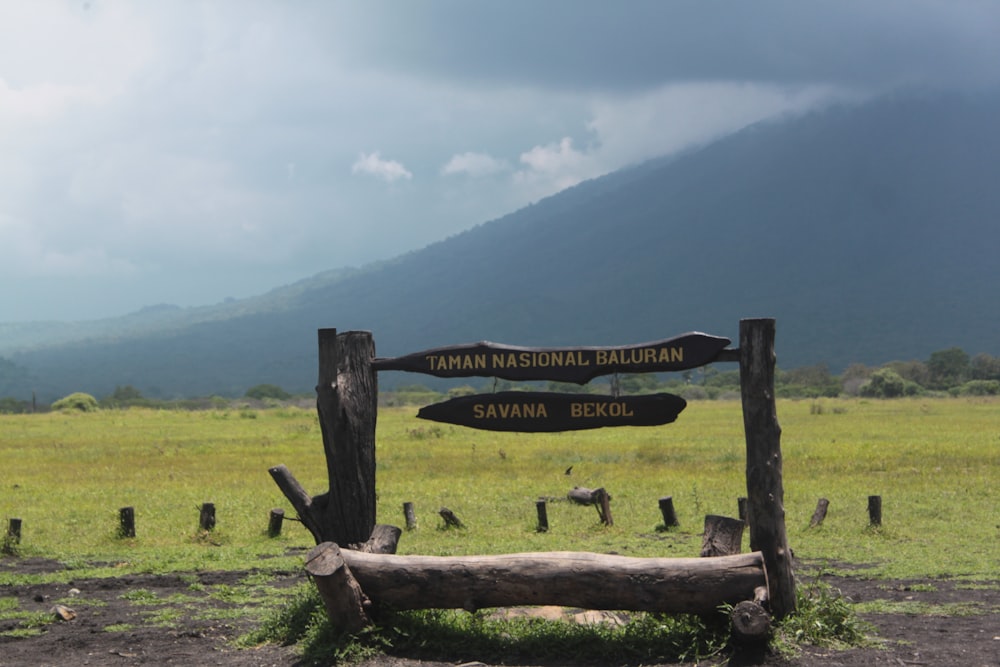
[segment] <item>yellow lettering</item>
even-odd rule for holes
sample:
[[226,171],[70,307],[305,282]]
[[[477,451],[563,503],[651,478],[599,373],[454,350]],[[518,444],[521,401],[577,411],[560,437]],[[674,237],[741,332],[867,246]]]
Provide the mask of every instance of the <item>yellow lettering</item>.
[[473,415],[475,419],[481,419],[485,417],[484,410],[484,406],[480,404],[475,404],[473,407]]
[[600,366],[607,365],[608,363],[608,350],[595,350],[596,364]]
[[671,360],[678,362],[683,362],[683,347],[676,347],[671,349]]
[[487,362],[486,353],[482,353],[475,356],[475,369],[484,369],[487,367],[486,360]]

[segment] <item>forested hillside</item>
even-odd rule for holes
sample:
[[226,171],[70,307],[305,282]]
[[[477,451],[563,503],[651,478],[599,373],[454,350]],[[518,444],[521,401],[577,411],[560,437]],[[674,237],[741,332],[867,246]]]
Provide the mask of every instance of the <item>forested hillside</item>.
[[312,388],[316,374],[316,329],[323,327],[372,330],[380,356],[391,356],[442,345],[486,339],[523,345],[620,344],[665,338],[695,329],[735,339],[740,317],[776,317],[779,365],[786,368],[823,363],[838,371],[851,364],[927,358],[932,351],[958,346],[970,353],[999,353],[1000,244],[1000,94],[972,97],[907,95],[759,125],[678,157],[658,160],[585,183],[509,215],[380,265],[309,281],[250,308],[231,304],[193,319],[186,310],[134,334],[3,353],[34,388],[52,398],[77,389],[101,395],[128,384],[151,396],[238,394],[264,381],[295,391]]

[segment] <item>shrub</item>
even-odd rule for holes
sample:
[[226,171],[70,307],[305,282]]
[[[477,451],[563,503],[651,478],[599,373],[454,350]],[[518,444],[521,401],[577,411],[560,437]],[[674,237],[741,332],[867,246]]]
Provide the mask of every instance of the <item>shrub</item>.
[[905,391],[905,382],[901,376],[893,370],[887,368],[883,368],[874,372],[868,382],[861,386],[859,392],[861,396],[876,398],[890,398],[903,396]]
[[245,395],[246,397],[260,400],[267,399],[287,400],[292,396],[280,387],[273,384],[260,384],[252,387],[247,390]]
[[51,409],[55,411],[73,411],[90,412],[99,410],[99,404],[96,398],[89,394],[81,392],[76,392],[56,401],[51,405]]
[[991,396],[1000,395],[1000,381],[994,380],[972,380],[958,387],[958,394],[970,396]]

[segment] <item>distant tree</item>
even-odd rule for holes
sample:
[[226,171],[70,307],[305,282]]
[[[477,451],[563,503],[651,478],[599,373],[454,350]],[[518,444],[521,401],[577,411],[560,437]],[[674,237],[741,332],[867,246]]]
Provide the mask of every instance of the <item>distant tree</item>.
[[917,360],[909,361],[893,361],[883,365],[883,367],[890,368],[900,375],[903,379],[914,382],[924,387],[930,387],[930,371],[925,363]]
[[840,380],[831,374],[827,364],[816,364],[818,365],[801,367],[782,372],[776,375],[776,391],[783,396],[822,397],[820,396],[833,397],[839,395],[841,388]]
[[619,387],[622,394],[637,394],[650,393],[655,391],[660,384],[655,374],[651,373],[645,373],[641,374],[626,374],[619,377]]
[[856,363],[849,366],[840,377],[841,386],[844,393],[850,396],[854,396],[859,395],[860,389],[871,377],[875,370],[863,364]]
[[954,388],[956,395],[973,396],[993,396],[1000,395],[1000,381],[996,380],[971,380],[958,387]]
[[280,387],[273,384],[259,384],[248,389],[245,394],[245,397],[260,400],[268,399],[285,400],[289,399],[291,395]]
[[970,360],[970,378],[974,380],[1000,380],[1000,357],[994,357],[988,354],[977,354]]
[[462,385],[461,386],[453,387],[448,390],[447,394],[449,398],[453,398],[465,396],[473,395],[477,392],[471,385]]
[[87,412],[96,411],[100,408],[97,399],[91,395],[81,392],[76,392],[54,402],[51,406],[52,411],[76,411]]
[[970,359],[968,354],[958,347],[954,347],[934,352],[930,356],[927,365],[930,375],[928,387],[935,389],[947,389],[962,384],[968,376],[970,369]]
[[887,368],[881,368],[873,373],[870,379],[860,387],[860,396],[878,398],[889,398],[900,397],[904,395],[905,381],[894,370]]
[[12,397],[0,398],[0,414],[17,414],[29,412],[31,406],[28,401],[19,400]]

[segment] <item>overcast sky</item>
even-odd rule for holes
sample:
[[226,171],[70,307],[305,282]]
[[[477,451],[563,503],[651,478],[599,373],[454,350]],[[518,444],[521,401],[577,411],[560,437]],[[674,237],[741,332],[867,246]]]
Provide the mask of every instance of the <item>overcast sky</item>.
[[508,213],[576,183],[643,160],[697,145],[759,120],[904,87],[974,88],[1000,83],[1000,1],[871,0],[826,2],[503,0],[210,1],[0,0],[0,322],[90,319],[121,315],[158,302],[191,307],[259,294],[325,270],[390,258]]

